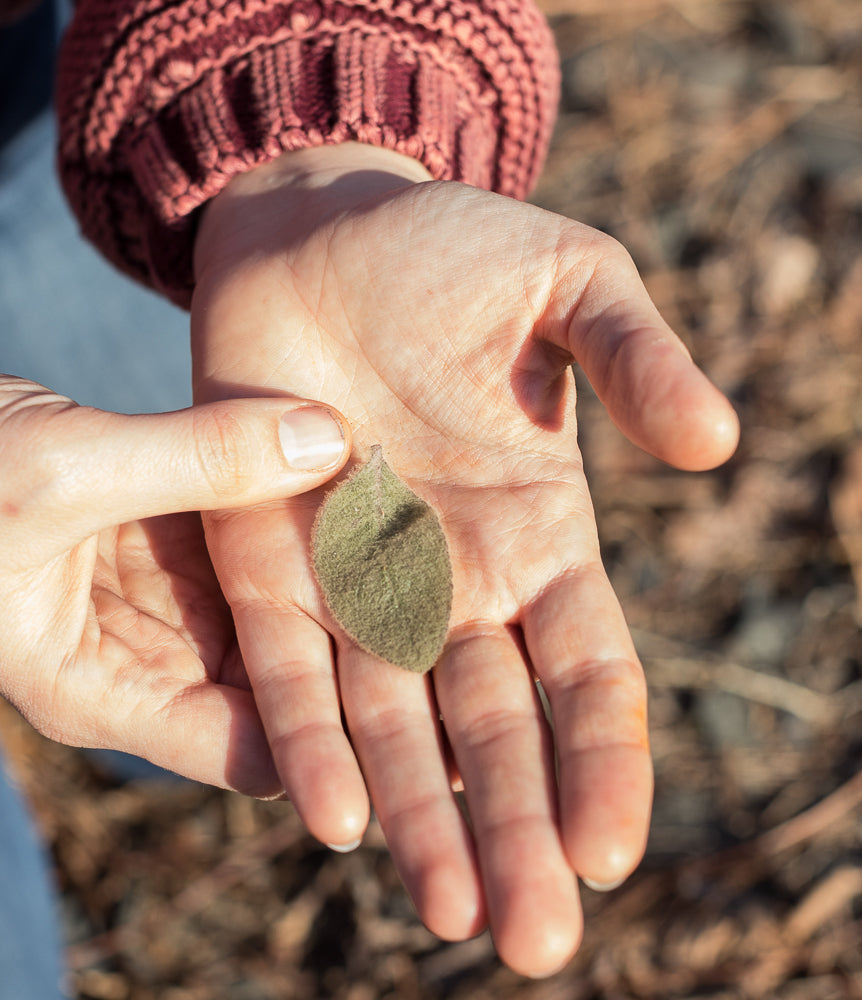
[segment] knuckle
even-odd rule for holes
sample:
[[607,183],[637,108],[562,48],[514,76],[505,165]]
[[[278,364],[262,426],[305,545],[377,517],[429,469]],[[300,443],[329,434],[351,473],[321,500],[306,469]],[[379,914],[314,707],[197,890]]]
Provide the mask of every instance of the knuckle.
[[18,521],[33,511],[51,511],[60,507],[74,490],[77,480],[76,471],[63,448],[52,442],[49,436],[34,442],[29,435],[23,435],[0,452],[0,465],[3,469],[3,484],[0,493],[0,509],[5,517]]
[[614,237],[606,233],[596,232],[592,248],[596,264],[594,272],[595,277],[601,279],[622,275],[628,278],[637,273],[636,265],[631,254],[624,244]]
[[228,497],[244,492],[253,484],[256,454],[254,444],[246,430],[235,414],[222,407],[213,407],[201,411],[195,416],[194,433],[197,461],[215,496]]

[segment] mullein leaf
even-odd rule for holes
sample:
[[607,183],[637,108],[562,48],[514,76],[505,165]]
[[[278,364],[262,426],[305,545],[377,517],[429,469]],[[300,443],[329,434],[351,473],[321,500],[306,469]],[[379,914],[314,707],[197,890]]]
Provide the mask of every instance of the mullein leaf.
[[400,479],[383,460],[381,447],[374,445],[370,460],[339,486],[325,500],[319,512],[313,533],[313,560],[315,572],[329,608],[342,628],[361,648],[393,664],[423,674],[438,660],[446,638],[452,601],[452,572],[445,536],[435,511]]

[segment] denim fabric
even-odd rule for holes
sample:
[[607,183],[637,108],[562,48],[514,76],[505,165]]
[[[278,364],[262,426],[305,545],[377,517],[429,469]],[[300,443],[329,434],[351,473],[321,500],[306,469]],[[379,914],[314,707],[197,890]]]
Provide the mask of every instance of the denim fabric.
[[24,376],[84,403],[125,413],[177,409],[191,402],[188,315],[118,273],[82,240],[62,196],[54,172],[54,124],[48,113],[33,121],[0,151],[0,372]]
[[[190,368],[187,315],[113,271],[82,239],[61,195],[54,171],[55,128],[46,102],[50,89],[51,51],[58,21],[48,1],[15,28],[0,30],[0,372],[28,377],[85,404],[126,412],[175,409],[190,404]],[[36,830],[19,795],[6,779],[0,759],[0,1000],[59,1000],[62,963],[59,927],[49,872]],[[117,757],[118,770],[124,775],[128,761]]]
[[10,782],[0,759],[0,1000],[59,1000],[63,994],[61,988],[62,966],[56,906],[49,866],[38,841],[29,815],[20,795]]
[[37,6],[14,24],[0,29],[0,148],[8,144],[25,125],[48,106],[51,97],[57,33],[61,12],[54,0],[42,0]]
[[63,198],[55,175],[55,130],[49,103],[57,38],[69,15],[69,0],[43,0],[24,21],[0,31],[0,371],[32,378],[83,403],[124,412],[176,409],[190,403],[190,367],[187,315],[115,271],[81,237]]

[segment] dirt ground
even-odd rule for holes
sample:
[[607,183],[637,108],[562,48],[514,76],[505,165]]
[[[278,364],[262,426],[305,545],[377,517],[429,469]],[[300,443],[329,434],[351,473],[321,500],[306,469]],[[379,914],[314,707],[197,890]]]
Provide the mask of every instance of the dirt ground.
[[376,828],[353,856],[334,855],[307,838],[289,805],[259,803],[181,782],[116,784],[88,757],[44,741],[4,710],[8,748],[47,834],[61,887],[73,992],[79,1000],[658,1000],[677,998],[823,1000],[862,998],[862,205],[862,4],[857,0],[545,0],[563,58],[564,97],[553,150],[534,201],[611,233],[630,249],[657,303],[713,379],[732,397],[743,423],[742,445],[730,464],[712,473],[680,474],[641,454],[614,430],[586,383],[581,386],[582,442],[608,568],[625,608],[648,674],[657,783],[651,841],[640,871],[610,896],[584,892],[587,930],[582,949],[566,971],[541,983],[521,979],[499,965],[487,936],[456,945],[439,943],[417,922]]

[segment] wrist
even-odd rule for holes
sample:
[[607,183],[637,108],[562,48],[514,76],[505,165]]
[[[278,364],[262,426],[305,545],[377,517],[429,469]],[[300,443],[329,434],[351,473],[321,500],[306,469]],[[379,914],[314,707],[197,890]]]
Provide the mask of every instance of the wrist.
[[[275,186],[299,184],[310,190],[322,188],[337,180],[349,177],[357,189],[364,184],[375,184],[385,187],[387,178],[393,183],[412,183],[430,180],[432,176],[422,163],[402,153],[383,147],[350,141],[342,143],[309,147],[286,152],[270,162],[235,178],[229,186],[257,191]],[[362,171],[375,176],[356,176]]]
[[235,261],[237,253],[258,253],[266,246],[268,233],[276,225],[280,234],[290,233],[294,238],[328,223],[337,215],[404,187],[433,180],[432,176],[420,162],[396,151],[355,142],[291,150],[270,162],[235,177],[206,207],[200,220],[195,240],[194,265],[196,279],[228,256]]

